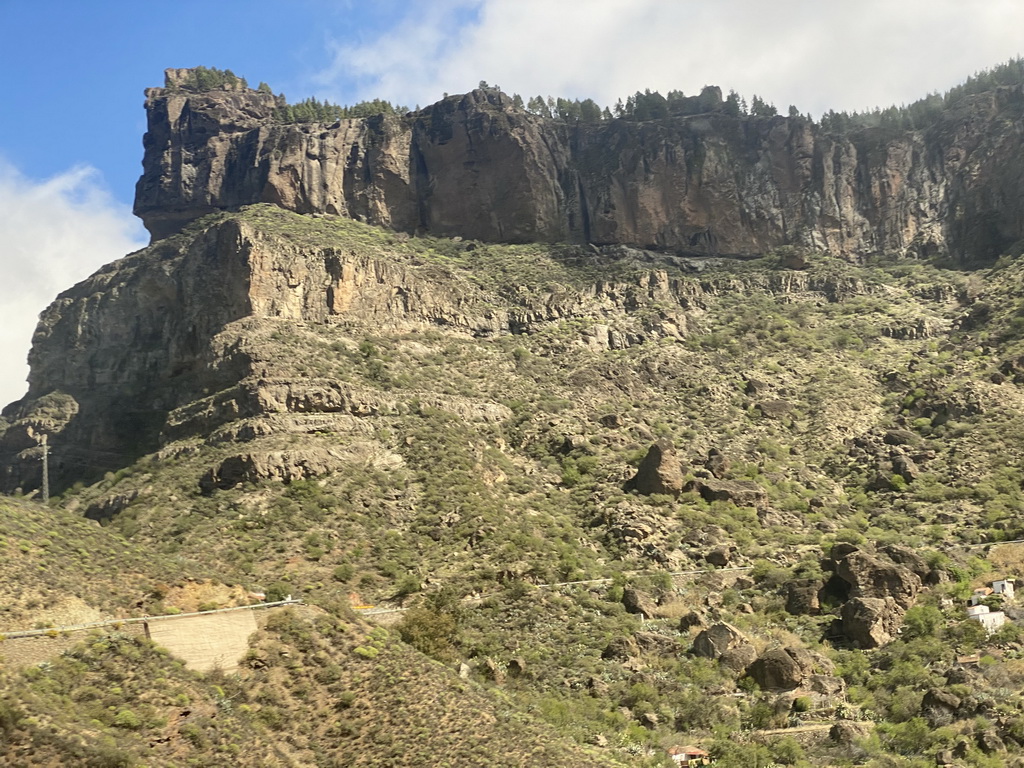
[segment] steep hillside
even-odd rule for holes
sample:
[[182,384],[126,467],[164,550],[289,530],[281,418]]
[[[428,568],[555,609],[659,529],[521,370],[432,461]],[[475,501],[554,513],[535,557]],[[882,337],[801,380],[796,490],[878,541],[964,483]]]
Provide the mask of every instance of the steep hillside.
[[[473,241],[408,238],[339,217],[300,216],[270,205],[210,217],[118,263],[64,294],[45,315],[34,349],[32,391],[12,409],[2,444],[11,450],[46,429],[64,485],[87,477],[93,462],[124,455],[125,468],[67,494],[68,503],[154,551],[193,558],[228,578],[331,606],[341,601],[412,606],[394,631],[415,646],[492,686],[579,741],[643,751],[692,736],[711,742],[716,726],[732,729],[786,725],[785,708],[806,697],[829,719],[868,710],[895,724],[921,715],[927,685],[940,686],[957,652],[1014,647],[1014,634],[979,638],[955,601],[985,578],[1024,573],[1012,550],[984,561],[967,544],[1017,537],[1020,496],[1019,263],[1010,259],[985,272],[947,272],[913,260],[861,265],[789,248],[752,262],[686,259],[631,249],[489,245]],[[890,678],[864,676],[906,644],[916,660],[941,637],[942,651],[922,662],[921,692],[910,703],[893,695]],[[734,652],[689,655],[696,633],[725,622],[738,633]],[[974,734],[976,709],[962,709],[960,728],[913,747],[926,753]],[[758,671],[782,649],[795,649],[797,667],[781,680]],[[715,566],[753,568],[730,579],[667,575]],[[530,585],[607,578],[563,597]],[[897,627],[923,613],[927,630],[899,638]],[[899,748],[899,728],[863,754]],[[784,735],[768,739],[779,756],[795,753]],[[1007,741],[1016,726],[1007,713],[994,732]],[[715,749],[727,756],[736,741],[721,733]],[[457,597],[491,595],[462,608]],[[122,414],[147,410],[152,417],[133,421]],[[836,654],[824,640],[855,649]]]
[[216,673],[203,677],[188,672],[162,650],[141,639],[117,634],[92,637],[55,660],[19,673],[0,669],[0,687],[5,695],[0,711],[0,766],[168,766],[193,765],[278,766],[420,766],[426,761],[436,766],[617,766],[623,762],[579,747],[480,689],[388,637],[387,632],[324,614],[306,619],[287,611],[276,616],[253,639],[245,670],[230,678]]
[[[155,766],[231,764],[245,766],[346,765],[419,765],[430,755],[434,765],[621,765],[614,753],[587,752],[515,707],[421,655],[381,628],[374,628],[354,617],[346,606],[327,604],[328,609],[292,609],[271,615],[251,641],[251,649],[237,675],[194,674],[136,633],[126,634],[116,626],[74,635],[60,655],[32,666],[0,664],[0,766]],[[10,652],[19,658],[35,640],[4,639],[2,630],[65,626],[197,607],[186,602],[197,593],[231,604],[234,590],[185,576],[182,557],[168,558],[125,541],[115,532],[66,511],[11,499],[0,503],[0,539],[3,549],[4,604],[0,606],[0,662]]]
[[0,632],[37,626],[56,626],[88,623],[102,619],[140,615],[152,601],[156,585],[185,579],[194,574],[192,563],[159,557],[74,512],[10,498],[0,498],[0,578],[6,586],[0,611]]
[[[1009,765],[1024,749],[1020,613],[1012,594],[974,591],[1024,574],[1019,510],[1024,500],[1024,306],[1015,185],[1017,88],[972,95],[921,132],[835,136],[798,119],[695,117],[571,126],[516,111],[493,90],[452,98],[411,116],[295,125],[276,120],[277,98],[239,86],[201,93],[179,84],[149,93],[150,131],[137,208],[159,238],[61,294],[42,315],[31,354],[30,392],[0,419],[0,488],[36,494],[43,434],[51,448],[53,503],[5,502],[1,549],[8,584],[1,629],[91,615],[196,607],[202,588],[300,595],[311,607],[267,623],[237,677],[188,675],[160,651],[131,637],[95,638],[54,661],[2,677],[11,701],[0,713],[11,764],[443,765],[664,765],[670,745],[703,744],[725,765]],[[1007,622],[989,633],[964,611],[970,596]]]

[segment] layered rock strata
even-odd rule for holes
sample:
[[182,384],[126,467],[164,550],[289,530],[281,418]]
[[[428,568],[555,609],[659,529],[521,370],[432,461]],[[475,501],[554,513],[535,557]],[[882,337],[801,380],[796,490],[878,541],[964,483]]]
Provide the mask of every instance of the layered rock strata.
[[854,258],[882,252],[923,257],[948,255],[965,262],[989,260],[1024,236],[1024,138],[1016,128],[1024,111],[1024,92],[1015,86],[965,98],[927,130],[903,132],[880,128],[833,136],[801,117],[733,117],[717,113],[644,122],[621,120],[568,124],[527,113],[497,90],[476,90],[406,115],[339,120],[333,123],[282,124],[274,116],[281,101],[269,93],[239,89],[193,92],[180,88],[181,72],[170,70],[165,88],[147,89],[144,173],[138,184],[135,211],[157,239],[207,212],[267,201],[296,212],[338,214],[403,231],[505,242],[568,241],[628,245],[697,254],[754,255],[789,244]]
[[[688,311],[699,309],[709,295],[757,290],[831,301],[870,290],[857,280],[805,272],[770,272],[739,279],[731,275],[682,277],[640,259],[629,275],[539,292],[507,287],[486,291],[460,273],[386,245],[337,245],[328,237],[313,246],[289,239],[289,230],[308,225],[309,219],[266,207],[206,223],[117,261],[60,295],[42,315],[33,341],[28,395],[5,409],[0,427],[0,488],[32,490],[41,483],[39,445],[45,433],[53,450],[51,469],[54,488],[119,467],[172,441],[211,435],[219,442],[276,433],[324,429],[324,422],[366,417],[407,408],[401,397],[310,374],[297,374],[294,361],[281,358],[274,336],[333,331],[348,340],[379,332],[402,333],[430,330],[477,338],[531,331],[542,324],[579,318],[582,322],[577,344],[597,351],[631,346],[662,337],[680,338],[686,332]],[[510,417],[506,406],[423,392],[406,395],[420,404],[447,410],[468,421],[499,422]],[[624,255],[597,253],[588,258],[620,264]]]

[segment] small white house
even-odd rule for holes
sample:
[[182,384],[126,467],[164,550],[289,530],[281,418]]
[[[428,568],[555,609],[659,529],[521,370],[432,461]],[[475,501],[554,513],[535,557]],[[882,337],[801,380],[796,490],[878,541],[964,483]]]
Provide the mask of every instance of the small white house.
[[982,624],[988,634],[993,633],[1006,623],[1006,618],[1005,613],[1001,611],[992,611],[988,606],[979,604],[970,606],[967,609],[968,618],[977,621]]
[[1006,600],[1013,600],[1014,598],[1015,579],[1011,578],[991,582],[992,592],[1003,595]]
[[706,751],[691,745],[685,746],[674,746],[669,749],[668,753],[675,764],[683,768],[693,768],[694,766],[707,765],[710,763],[710,754]]
[[976,606],[982,603],[984,599],[988,597],[994,593],[994,590],[990,587],[982,587],[974,590],[969,600],[969,604],[972,606]]

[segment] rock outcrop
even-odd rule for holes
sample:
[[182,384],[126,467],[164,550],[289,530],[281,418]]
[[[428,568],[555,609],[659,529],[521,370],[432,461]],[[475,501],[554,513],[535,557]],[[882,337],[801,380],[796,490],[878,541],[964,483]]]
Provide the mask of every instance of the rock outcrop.
[[736,628],[726,623],[719,623],[702,630],[694,639],[692,652],[697,655],[717,660],[726,652],[742,645],[748,644],[748,640],[745,635]]
[[255,482],[266,479],[279,481],[287,483],[324,474],[338,467],[339,461],[328,452],[301,451],[297,452],[278,451],[264,454],[245,454],[229,457],[207,472],[200,481],[200,487],[204,492],[209,493],[216,489],[227,489],[246,482]]
[[732,117],[720,112],[642,122],[624,120],[566,123],[526,113],[498,90],[475,90],[409,114],[289,125],[274,118],[279,99],[268,93],[237,88],[196,92],[179,88],[180,72],[170,71],[164,88],[147,89],[144,173],[137,186],[135,211],[157,239],[205,213],[265,201],[302,213],[338,214],[405,231],[506,242],[567,241],[630,245],[699,254],[759,254],[780,246],[795,245],[850,257],[885,252],[924,257],[947,253],[966,261],[990,259],[1024,234],[1023,137],[1013,129],[1024,110],[1024,92],[1015,86],[967,97],[927,130],[900,132],[878,127],[838,137],[799,117]]
[[787,583],[787,595],[785,610],[789,613],[795,615],[818,615],[820,611],[820,597],[819,592],[821,588],[820,582],[812,579],[796,579]]
[[662,494],[678,497],[683,488],[683,475],[681,463],[670,441],[660,440],[651,446],[638,467],[636,474],[626,484],[626,490],[635,490],[643,495]]
[[839,619],[834,629],[859,648],[875,648],[891,641],[902,625],[904,614],[915,602],[923,583],[923,577],[930,577],[931,571],[926,562],[912,550],[898,545],[889,545],[877,551],[868,551],[852,544],[841,542],[834,545],[830,557],[822,562],[825,568],[834,574],[816,590],[814,581],[797,580],[788,584],[787,611],[798,614],[818,612],[821,599],[842,601]]
[[731,502],[738,506],[745,507],[762,507],[767,501],[767,495],[765,490],[752,481],[742,480],[718,480],[710,478],[692,480],[683,487],[683,491],[692,491],[697,493],[705,500],[710,502],[717,501]]
[[921,579],[913,572],[903,565],[885,561],[860,550],[854,550],[836,560],[835,569],[837,575],[850,585],[850,598],[891,599],[904,611],[912,605],[921,586]]
[[658,612],[658,607],[653,597],[642,591],[631,587],[624,590],[622,602],[626,611],[633,614],[640,614],[649,618],[656,616]]
[[800,687],[813,670],[813,660],[805,650],[793,647],[769,649],[748,667],[748,673],[757,683],[762,690],[790,690]]
[[[286,432],[353,429],[341,422],[425,406],[450,411],[466,421],[496,423],[509,419],[512,411],[500,403],[429,392],[396,395],[379,388],[352,387],[333,375],[297,374],[276,338],[299,337],[316,328],[349,340],[370,334],[439,331],[480,338],[530,332],[548,323],[613,315],[622,331],[605,334],[606,348],[629,346],[664,337],[678,338],[689,311],[716,295],[750,290],[806,294],[826,302],[869,290],[858,280],[826,275],[768,272],[738,279],[730,275],[690,278],[653,267],[646,254],[588,253],[595,263],[618,264],[622,258],[634,259],[630,276],[534,292],[517,286],[488,289],[454,269],[420,258],[402,237],[340,219],[317,220],[265,205],[222,216],[121,259],[61,294],[41,316],[30,357],[29,390],[25,398],[5,408],[0,426],[0,492],[39,487],[39,444],[44,433],[54,450],[50,473],[54,489],[117,468],[172,441],[198,436],[211,441],[244,440]],[[665,479],[671,494],[681,481],[681,469]],[[577,343],[587,346],[590,327],[582,328]]]
[[843,604],[840,615],[842,633],[859,648],[869,649],[881,646],[892,640],[902,623],[902,618],[905,612],[892,597],[882,598],[855,597]]

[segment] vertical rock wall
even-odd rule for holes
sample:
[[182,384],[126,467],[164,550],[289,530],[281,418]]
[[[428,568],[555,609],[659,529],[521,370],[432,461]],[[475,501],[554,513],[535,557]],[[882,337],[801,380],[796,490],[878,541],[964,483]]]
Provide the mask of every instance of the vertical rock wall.
[[569,241],[628,245],[699,254],[752,255],[791,243],[853,258],[882,253],[928,257],[948,254],[966,262],[987,261],[1024,236],[1024,146],[1019,128],[1024,98],[1018,86],[967,97],[927,131],[864,129],[842,137],[828,134],[803,118],[732,117],[717,113],[644,122],[620,120],[572,124],[541,118],[514,107],[505,95],[488,89],[450,97],[414,114],[286,125],[274,120],[275,96],[251,90],[192,92],[173,87],[148,89],[144,173],[138,184],[135,211],[157,239],[206,212],[257,202],[270,202],[300,213],[320,212],[352,217],[403,231],[504,242]]

